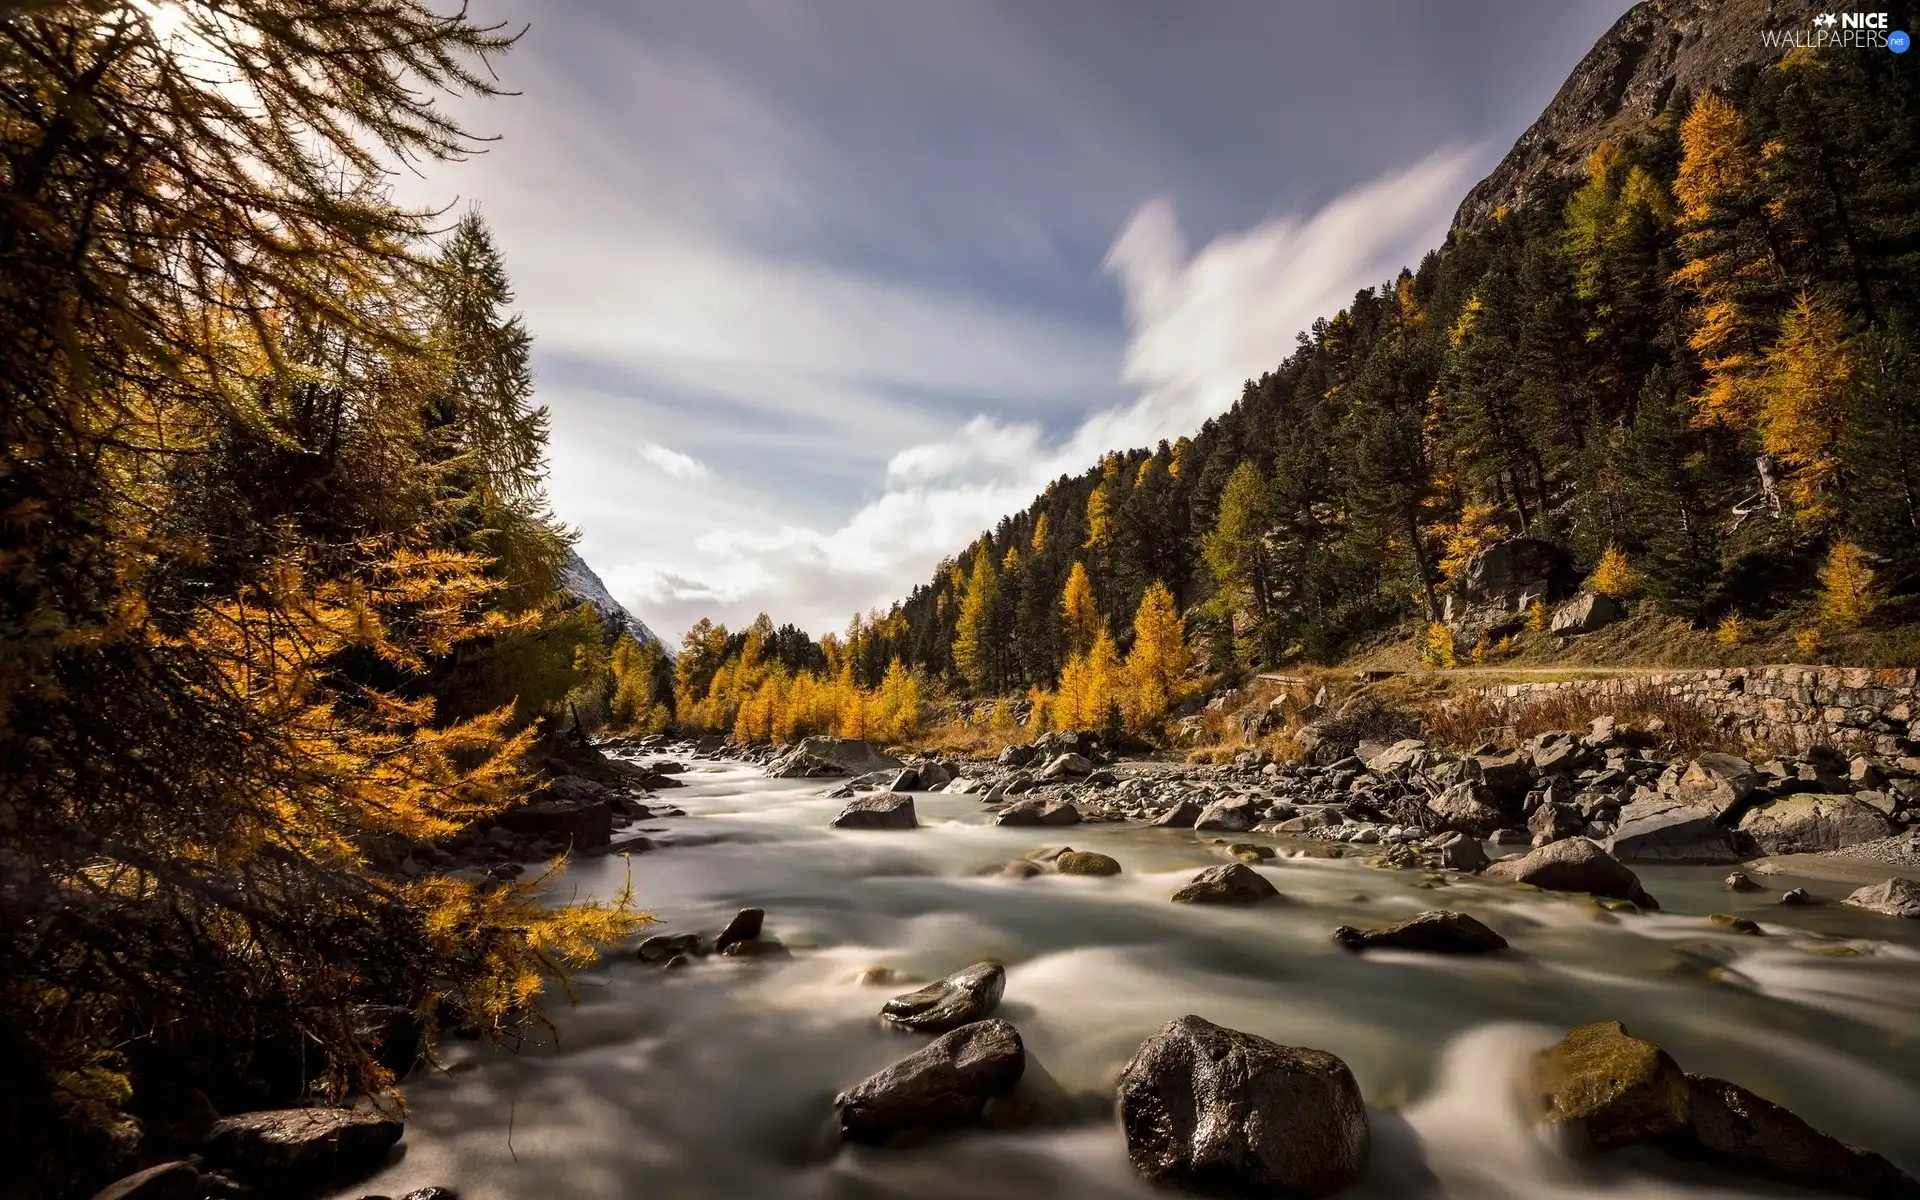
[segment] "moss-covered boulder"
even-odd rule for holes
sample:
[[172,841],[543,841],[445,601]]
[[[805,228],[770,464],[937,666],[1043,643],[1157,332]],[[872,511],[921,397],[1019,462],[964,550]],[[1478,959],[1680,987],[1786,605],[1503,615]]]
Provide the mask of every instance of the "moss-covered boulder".
[[1579,1131],[1594,1148],[1602,1151],[1671,1138],[1687,1129],[1689,1082],[1678,1064],[1656,1045],[1629,1035],[1618,1021],[1606,1021],[1578,1027],[1533,1059],[1534,1089],[1545,1121]]
[[1053,860],[1055,869],[1061,874],[1088,876],[1115,876],[1122,873],[1121,865],[1114,859],[1104,854],[1089,851],[1069,850]]

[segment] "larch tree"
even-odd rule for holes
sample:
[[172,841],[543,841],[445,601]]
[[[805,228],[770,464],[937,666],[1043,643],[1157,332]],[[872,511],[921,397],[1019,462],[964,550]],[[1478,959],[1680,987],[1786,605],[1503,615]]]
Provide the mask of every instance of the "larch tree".
[[1779,341],[1768,353],[1769,374],[1765,387],[1761,426],[1764,447],[1790,472],[1783,487],[1801,514],[1810,520],[1823,521],[1839,516],[1843,475],[1842,439],[1852,396],[1852,362],[1845,320],[1834,307],[1803,292],[1783,321]]
[[990,621],[1000,582],[994,568],[991,543],[984,537],[974,548],[971,576],[960,606],[953,646],[954,663],[964,680],[974,689],[986,689],[995,679],[995,647]]
[[1067,644],[1071,653],[1084,655],[1090,650],[1096,638],[1106,633],[1106,623],[1099,610],[1089,574],[1083,562],[1076,561],[1071,570],[1062,595],[1061,608]]
[[1153,730],[1164,720],[1170,705],[1181,696],[1193,660],[1185,641],[1183,623],[1171,591],[1158,580],[1147,588],[1134,619],[1134,641],[1126,662],[1126,673],[1131,691],[1128,707],[1135,727],[1143,732]]
[[1264,621],[1267,611],[1266,484],[1255,464],[1245,461],[1233,470],[1222,494],[1213,530],[1203,540],[1202,553],[1214,590],[1208,606],[1216,617],[1230,621],[1242,616]]

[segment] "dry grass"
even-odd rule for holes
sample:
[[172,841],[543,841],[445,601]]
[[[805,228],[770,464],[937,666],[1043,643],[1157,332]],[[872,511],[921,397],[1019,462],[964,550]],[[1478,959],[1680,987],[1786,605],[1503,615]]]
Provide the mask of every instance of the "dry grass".
[[1025,744],[1033,740],[1031,732],[1022,726],[995,727],[987,723],[966,723],[956,719],[948,719],[928,727],[913,738],[911,744],[915,750],[939,756],[975,759],[993,759],[1010,745]]
[[1511,748],[1541,734],[1556,731],[1581,731],[1602,715],[1612,717],[1620,726],[1643,731],[1657,731],[1660,738],[1685,751],[1734,748],[1717,721],[1700,706],[1650,686],[1637,686],[1617,695],[1594,695],[1569,688],[1509,701],[1475,689],[1430,706],[1420,714],[1429,740],[1450,749],[1466,749],[1488,742]]

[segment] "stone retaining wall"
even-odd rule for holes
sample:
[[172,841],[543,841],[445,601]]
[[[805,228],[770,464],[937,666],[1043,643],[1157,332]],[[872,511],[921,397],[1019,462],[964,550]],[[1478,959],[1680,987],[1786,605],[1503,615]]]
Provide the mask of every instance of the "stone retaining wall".
[[1598,700],[1655,691],[1698,706],[1732,736],[1745,742],[1801,752],[1815,745],[1890,755],[1907,754],[1920,734],[1920,672],[1910,669],[1769,666],[1684,670],[1598,679],[1502,685],[1479,690],[1488,698],[1509,707],[1519,707],[1537,699],[1568,691]]

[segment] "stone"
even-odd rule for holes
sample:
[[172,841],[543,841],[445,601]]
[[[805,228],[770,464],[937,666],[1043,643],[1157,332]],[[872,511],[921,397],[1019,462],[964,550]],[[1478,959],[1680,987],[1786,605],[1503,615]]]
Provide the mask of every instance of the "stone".
[[757,908],[746,908],[739,911],[714,942],[714,952],[725,954],[733,944],[759,939],[762,931],[764,919],[764,910]]
[[1758,924],[1748,918],[1736,914],[1716,913],[1709,914],[1709,920],[1741,934],[1753,936],[1763,936],[1764,932]]
[[223,1118],[213,1124],[201,1153],[209,1165],[250,1185],[322,1187],[329,1184],[350,1182],[377,1168],[404,1133],[401,1121],[377,1112],[326,1108],[257,1111]]
[[993,864],[976,871],[977,876],[993,876],[1020,879],[1029,878],[1046,873],[1044,868],[1040,864],[1024,860],[1014,860],[1006,862]]
[[1591,633],[1622,620],[1626,615],[1625,607],[1613,598],[1601,592],[1584,592],[1555,611],[1550,621],[1550,632],[1560,636],[1577,636]]
[[1428,756],[1429,750],[1426,742],[1418,739],[1403,739],[1380,750],[1370,758],[1363,754],[1359,755],[1369,771],[1377,775],[1384,775],[1403,767],[1417,766]]
[[1491,546],[1472,556],[1455,575],[1449,587],[1442,618],[1446,625],[1471,638],[1524,615],[1531,601],[1548,599],[1563,591],[1572,574],[1565,554],[1551,543],[1537,539],[1515,538]]
[[1276,887],[1267,879],[1243,863],[1236,862],[1203,870],[1173,895],[1172,900],[1181,903],[1234,905],[1252,904],[1281,896]]
[[1203,810],[1191,800],[1183,798],[1169,808],[1160,813],[1150,824],[1155,827],[1174,828],[1191,828]]
[[1734,1083],[1709,1077],[1688,1074],[1689,1135],[1679,1152],[1697,1155],[1724,1167],[1774,1180],[1865,1197],[1920,1197],[1920,1185],[1877,1154],[1848,1146],[1814,1129],[1798,1115]]
[[453,1189],[436,1186],[431,1186],[409,1192],[402,1196],[400,1200],[459,1200],[459,1194]]
[[990,1015],[1003,996],[1005,984],[1005,968],[997,962],[982,961],[918,990],[891,999],[881,1008],[881,1018],[894,1026],[916,1032],[940,1034],[983,1019]]
[[804,739],[785,754],[774,760],[766,769],[770,776],[778,778],[810,778],[865,775],[877,771],[897,771],[904,765],[900,760],[861,740],[822,736],[812,736]]
[[1235,797],[1216,801],[1209,805],[1196,817],[1193,827],[1200,832],[1247,832],[1260,822],[1260,808],[1253,800],[1242,797]]
[[173,1161],[152,1166],[116,1181],[95,1194],[92,1200],[198,1200],[203,1193],[201,1175],[191,1162]]
[[889,793],[856,798],[849,802],[830,823],[832,828],[859,830],[899,830],[912,829],[918,826],[913,799],[906,795]]
[[494,817],[497,824],[515,834],[582,850],[606,845],[611,839],[613,827],[612,807],[602,800],[567,799],[542,801],[507,810]]
[[1113,858],[1097,852],[1070,850],[1053,859],[1055,870],[1064,875],[1093,876],[1116,876],[1122,873],[1121,865]]
[[849,1142],[881,1144],[896,1135],[920,1129],[952,1128],[974,1121],[992,1098],[1015,1087],[1027,1066],[1024,1047],[1016,1028],[1004,1020],[990,1019],[957,1028],[835,1097],[835,1106],[842,1137]]
[[1577,1027],[1532,1059],[1532,1089],[1546,1123],[1578,1129],[1593,1148],[1602,1151],[1671,1138],[1688,1128],[1689,1084],[1679,1065],[1659,1047],[1627,1034],[1619,1021],[1606,1021]]
[[1062,754],[1050,761],[1040,773],[1040,778],[1044,780],[1056,780],[1068,777],[1088,776],[1095,770],[1094,764],[1081,754],[1071,752]]
[[1496,805],[1494,794],[1484,784],[1460,783],[1447,788],[1437,797],[1428,802],[1428,807],[1437,817],[1433,827],[1457,831],[1472,837],[1484,837],[1506,823],[1506,817]]
[[1493,793],[1496,803],[1506,810],[1513,811],[1533,784],[1534,770],[1530,756],[1516,750],[1503,754],[1479,755],[1474,758],[1480,772],[1481,781]]
[[1857,889],[1840,903],[1888,916],[1920,920],[1920,885],[1904,878],[1894,877],[1881,884]]
[[1527,827],[1532,834],[1535,845],[1542,845],[1579,834],[1586,824],[1578,808],[1570,805],[1549,802],[1540,804],[1529,817]]
[[907,792],[925,787],[922,781],[920,770],[913,766],[905,766],[895,773],[885,787],[886,791],[898,793]]
[[1621,810],[1616,827],[1606,846],[1611,854],[1623,861],[1641,861],[1683,864],[1717,864],[1738,862],[1753,857],[1751,839],[1717,822],[1715,808],[1693,806],[1665,794],[1642,790],[1641,797]]
[[1506,948],[1508,943],[1502,936],[1468,914],[1450,910],[1427,910],[1387,926],[1363,931],[1350,926],[1340,926],[1332,933],[1333,940],[1352,950],[1395,949],[1464,954],[1486,953]]
[[1538,848],[1525,855],[1495,862],[1482,873],[1483,877],[1531,884],[1546,890],[1583,893],[1628,901],[1645,908],[1657,909],[1658,905],[1644,889],[1636,875],[1606,852],[1587,839],[1576,836]]
[[1118,1114],[1134,1171],[1153,1182],[1216,1194],[1300,1197],[1324,1197],[1356,1183],[1365,1172],[1370,1145],[1369,1119],[1356,1081],[1340,1058],[1320,1050],[1286,1046],[1186,1015],[1169,1023],[1141,1045],[1120,1075]]
[[1439,842],[1436,848],[1439,865],[1446,869],[1468,872],[1478,872],[1490,865],[1490,861],[1480,841],[1455,832]]
[[1846,795],[1803,793],[1774,799],[1747,810],[1738,825],[1767,854],[1781,854],[1831,851],[1893,835],[1898,829],[1884,814]]
[[1723,753],[1705,753],[1694,758],[1680,777],[1674,793],[1684,805],[1710,810],[1713,819],[1722,820],[1736,813],[1751,799],[1758,795],[1766,779],[1747,759]]
[[700,935],[688,933],[656,935],[643,939],[636,953],[641,960],[651,962],[663,962],[676,955],[698,952],[700,947]]
[[1726,890],[1741,892],[1752,892],[1762,890],[1761,885],[1757,884],[1746,873],[1736,871],[1728,875],[1723,882],[1723,886]]
[[1034,799],[1015,802],[996,816],[994,824],[1004,826],[1061,826],[1079,823],[1082,818],[1077,808],[1069,802],[1057,800],[1044,800]]

